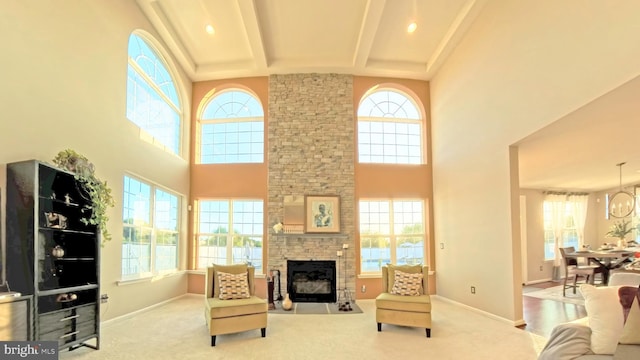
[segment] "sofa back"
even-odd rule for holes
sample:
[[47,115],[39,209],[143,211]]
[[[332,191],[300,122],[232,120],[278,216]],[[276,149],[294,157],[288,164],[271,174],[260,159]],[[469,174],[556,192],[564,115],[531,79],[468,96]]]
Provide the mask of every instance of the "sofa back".
[[640,286],[640,272],[613,272],[610,276],[608,283],[608,286],[632,286],[636,287]]

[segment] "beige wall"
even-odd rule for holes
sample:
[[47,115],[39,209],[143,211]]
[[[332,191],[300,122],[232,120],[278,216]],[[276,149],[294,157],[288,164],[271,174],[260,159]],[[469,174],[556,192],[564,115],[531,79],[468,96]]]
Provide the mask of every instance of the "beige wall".
[[[354,203],[352,190],[314,189],[304,170],[309,152],[305,153],[307,139],[297,135],[302,128],[308,134],[313,133],[321,123],[323,112],[317,112],[316,108],[328,109],[330,121],[335,126],[341,118],[346,129],[330,128],[338,134],[333,134],[325,128],[316,142],[323,142],[323,148],[329,149],[338,148],[350,156],[335,174],[314,165],[311,171],[318,176],[328,176],[331,184],[355,182],[355,198],[408,197],[425,199],[428,243],[427,256],[428,262],[433,268],[435,263],[434,246],[431,241],[432,215],[431,207],[432,189],[431,183],[430,138],[429,84],[425,81],[391,78],[347,76],[354,89],[334,80],[344,77],[333,74],[299,74],[209,81],[193,83],[192,130],[192,153],[197,154],[197,114],[204,100],[216,92],[231,87],[239,87],[254,93],[263,105],[270,135],[265,146],[265,153],[272,163],[267,170],[267,164],[214,165],[208,164],[198,164],[192,158],[191,185],[191,199],[223,196],[265,198],[270,219],[265,221],[266,233],[271,233],[270,225],[282,219],[282,192],[299,195],[328,193],[341,195],[343,224],[341,232],[349,235],[348,239],[307,239],[311,244],[320,243],[331,256],[346,242],[352,244],[357,250],[359,242],[350,230],[357,221],[352,210]],[[344,133],[355,132],[355,115],[351,110],[346,119],[337,116],[335,94],[353,94],[347,98],[340,97],[341,101],[347,101],[343,108],[355,108],[367,91],[376,86],[384,86],[388,84],[405,92],[419,100],[419,106],[425,117],[425,146],[427,154],[427,164],[418,166],[355,164],[355,174],[344,169],[354,167],[354,161],[351,157],[356,140],[352,135],[345,139],[352,143],[340,144],[327,139],[337,139],[345,141]],[[355,278],[359,270],[359,253],[355,251],[355,261],[349,261],[349,287],[358,298],[373,298],[381,291],[379,278]],[[264,259],[266,269],[279,268],[284,273],[280,252],[294,248],[299,239],[289,237],[286,241],[270,235],[266,240]],[[285,91],[286,96],[278,95],[283,89],[303,87],[303,79],[313,79],[323,84],[318,91],[327,92],[326,96],[317,97],[304,91]],[[313,107],[313,111],[308,111],[302,106],[297,106],[294,111],[286,110],[286,116],[274,117],[279,114],[273,107],[267,111],[269,95],[279,107],[283,103],[302,104]],[[202,293],[204,277],[197,273],[191,273],[189,281],[189,292]],[[195,268],[195,248],[191,247],[189,269]],[[435,276],[430,278],[430,292],[435,293]],[[315,254],[314,258],[328,256],[325,254]],[[321,187],[323,182],[316,179],[316,184]],[[286,147],[280,145],[285,138]],[[295,162],[300,157],[302,165]],[[286,276],[280,279],[285,284]],[[361,291],[364,284],[367,292]],[[305,252],[310,250],[301,245]],[[335,165],[335,158],[330,164]]]
[[[97,175],[110,185],[117,205],[109,211],[109,230],[114,238],[102,248],[101,279],[101,293],[107,293],[111,299],[101,310],[102,320],[113,318],[163,301],[185,293],[187,288],[186,276],[182,274],[118,287],[121,270],[122,199],[123,175],[132,174],[181,194],[184,198],[182,216],[186,216],[186,200],[189,193],[188,161],[167,153],[155,146],[141,140],[137,127],[125,118],[128,38],[133,29],[143,29],[159,38],[133,1],[113,0],[3,0],[0,13],[0,40],[2,44],[0,102],[2,117],[0,123],[0,181],[3,195],[6,181],[5,163],[28,159],[49,161],[62,149],[71,148],[85,155],[95,164]],[[180,93],[186,117],[184,134],[189,134],[191,82],[179,71]],[[188,136],[184,136],[184,156],[188,159]],[[180,268],[185,269],[186,259],[186,254],[180,258]],[[186,248],[186,236],[181,239],[180,246]],[[186,235],[186,222],[183,231]]]
[[[517,299],[521,297],[519,270],[521,264],[519,254],[520,239],[509,231],[519,219],[518,208],[511,205],[511,189],[519,185],[511,183],[509,146],[524,137],[638,75],[640,51],[637,41],[640,31],[637,25],[640,1],[622,1],[613,6],[607,1],[523,1],[489,0],[464,38],[431,82],[432,134],[433,141],[435,241],[444,244],[444,250],[436,246],[438,294],[453,300],[519,323],[523,315]],[[476,285],[476,295],[470,293],[470,285]]]

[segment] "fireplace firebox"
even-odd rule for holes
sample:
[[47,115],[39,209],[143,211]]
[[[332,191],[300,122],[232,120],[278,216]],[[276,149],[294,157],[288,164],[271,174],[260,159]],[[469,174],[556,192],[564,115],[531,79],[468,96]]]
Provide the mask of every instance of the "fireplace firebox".
[[307,302],[330,303],[336,302],[336,262],[332,260],[310,260],[306,261],[300,260],[287,260],[287,291],[292,302]]

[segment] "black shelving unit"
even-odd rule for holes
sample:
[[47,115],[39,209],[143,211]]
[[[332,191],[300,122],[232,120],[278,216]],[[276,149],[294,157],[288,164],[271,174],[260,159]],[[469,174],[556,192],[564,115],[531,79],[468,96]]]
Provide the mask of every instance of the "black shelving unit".
[[[12,290],[27,295],[33,295],[34,340],[58,341],[60,349],[72,350],[80,346],[99,349],[99,317],[100,295],[99,291],[100,237],[99,229],[94,225],[87,224],[82,220],[90,218],[90,201],[80,182],[74,178],[74,174],[35,160],[7,164],[6,237],[6,276]],[[86,342],[95,338],[95,345]]]

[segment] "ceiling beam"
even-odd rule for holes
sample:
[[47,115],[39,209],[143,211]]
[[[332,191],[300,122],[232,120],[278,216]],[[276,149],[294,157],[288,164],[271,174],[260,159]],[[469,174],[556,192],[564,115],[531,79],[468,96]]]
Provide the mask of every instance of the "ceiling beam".
[[385,8],[386,0],[369,0],[367,3],[361,24],[358,40],[354,49],[353,64],[356,67],[364,68],[366,65],[381,20],[384,8]]
[[246,31],[247,39],[250,45],[255,63],[256,70],[266,70],[269,65],[267,59],[263,38],[263,34],[259,24],[257,11],[254,0],[238,0],[238,4],[243,22]]
[[195,78],[196,68],[195,62],[190,54],[182,43],[176,31],[172,28],[163,8],[162,7],[159,0],[136,0],[139,6],[151,23],[162,39],[166,44],[178,62],[190,78]]
[[439,68],[461,40],[487,1],[488,0],[468,0],[458,13],[456,17],[441,40],[426,64],[425,72],[428,78],[433,77]]

